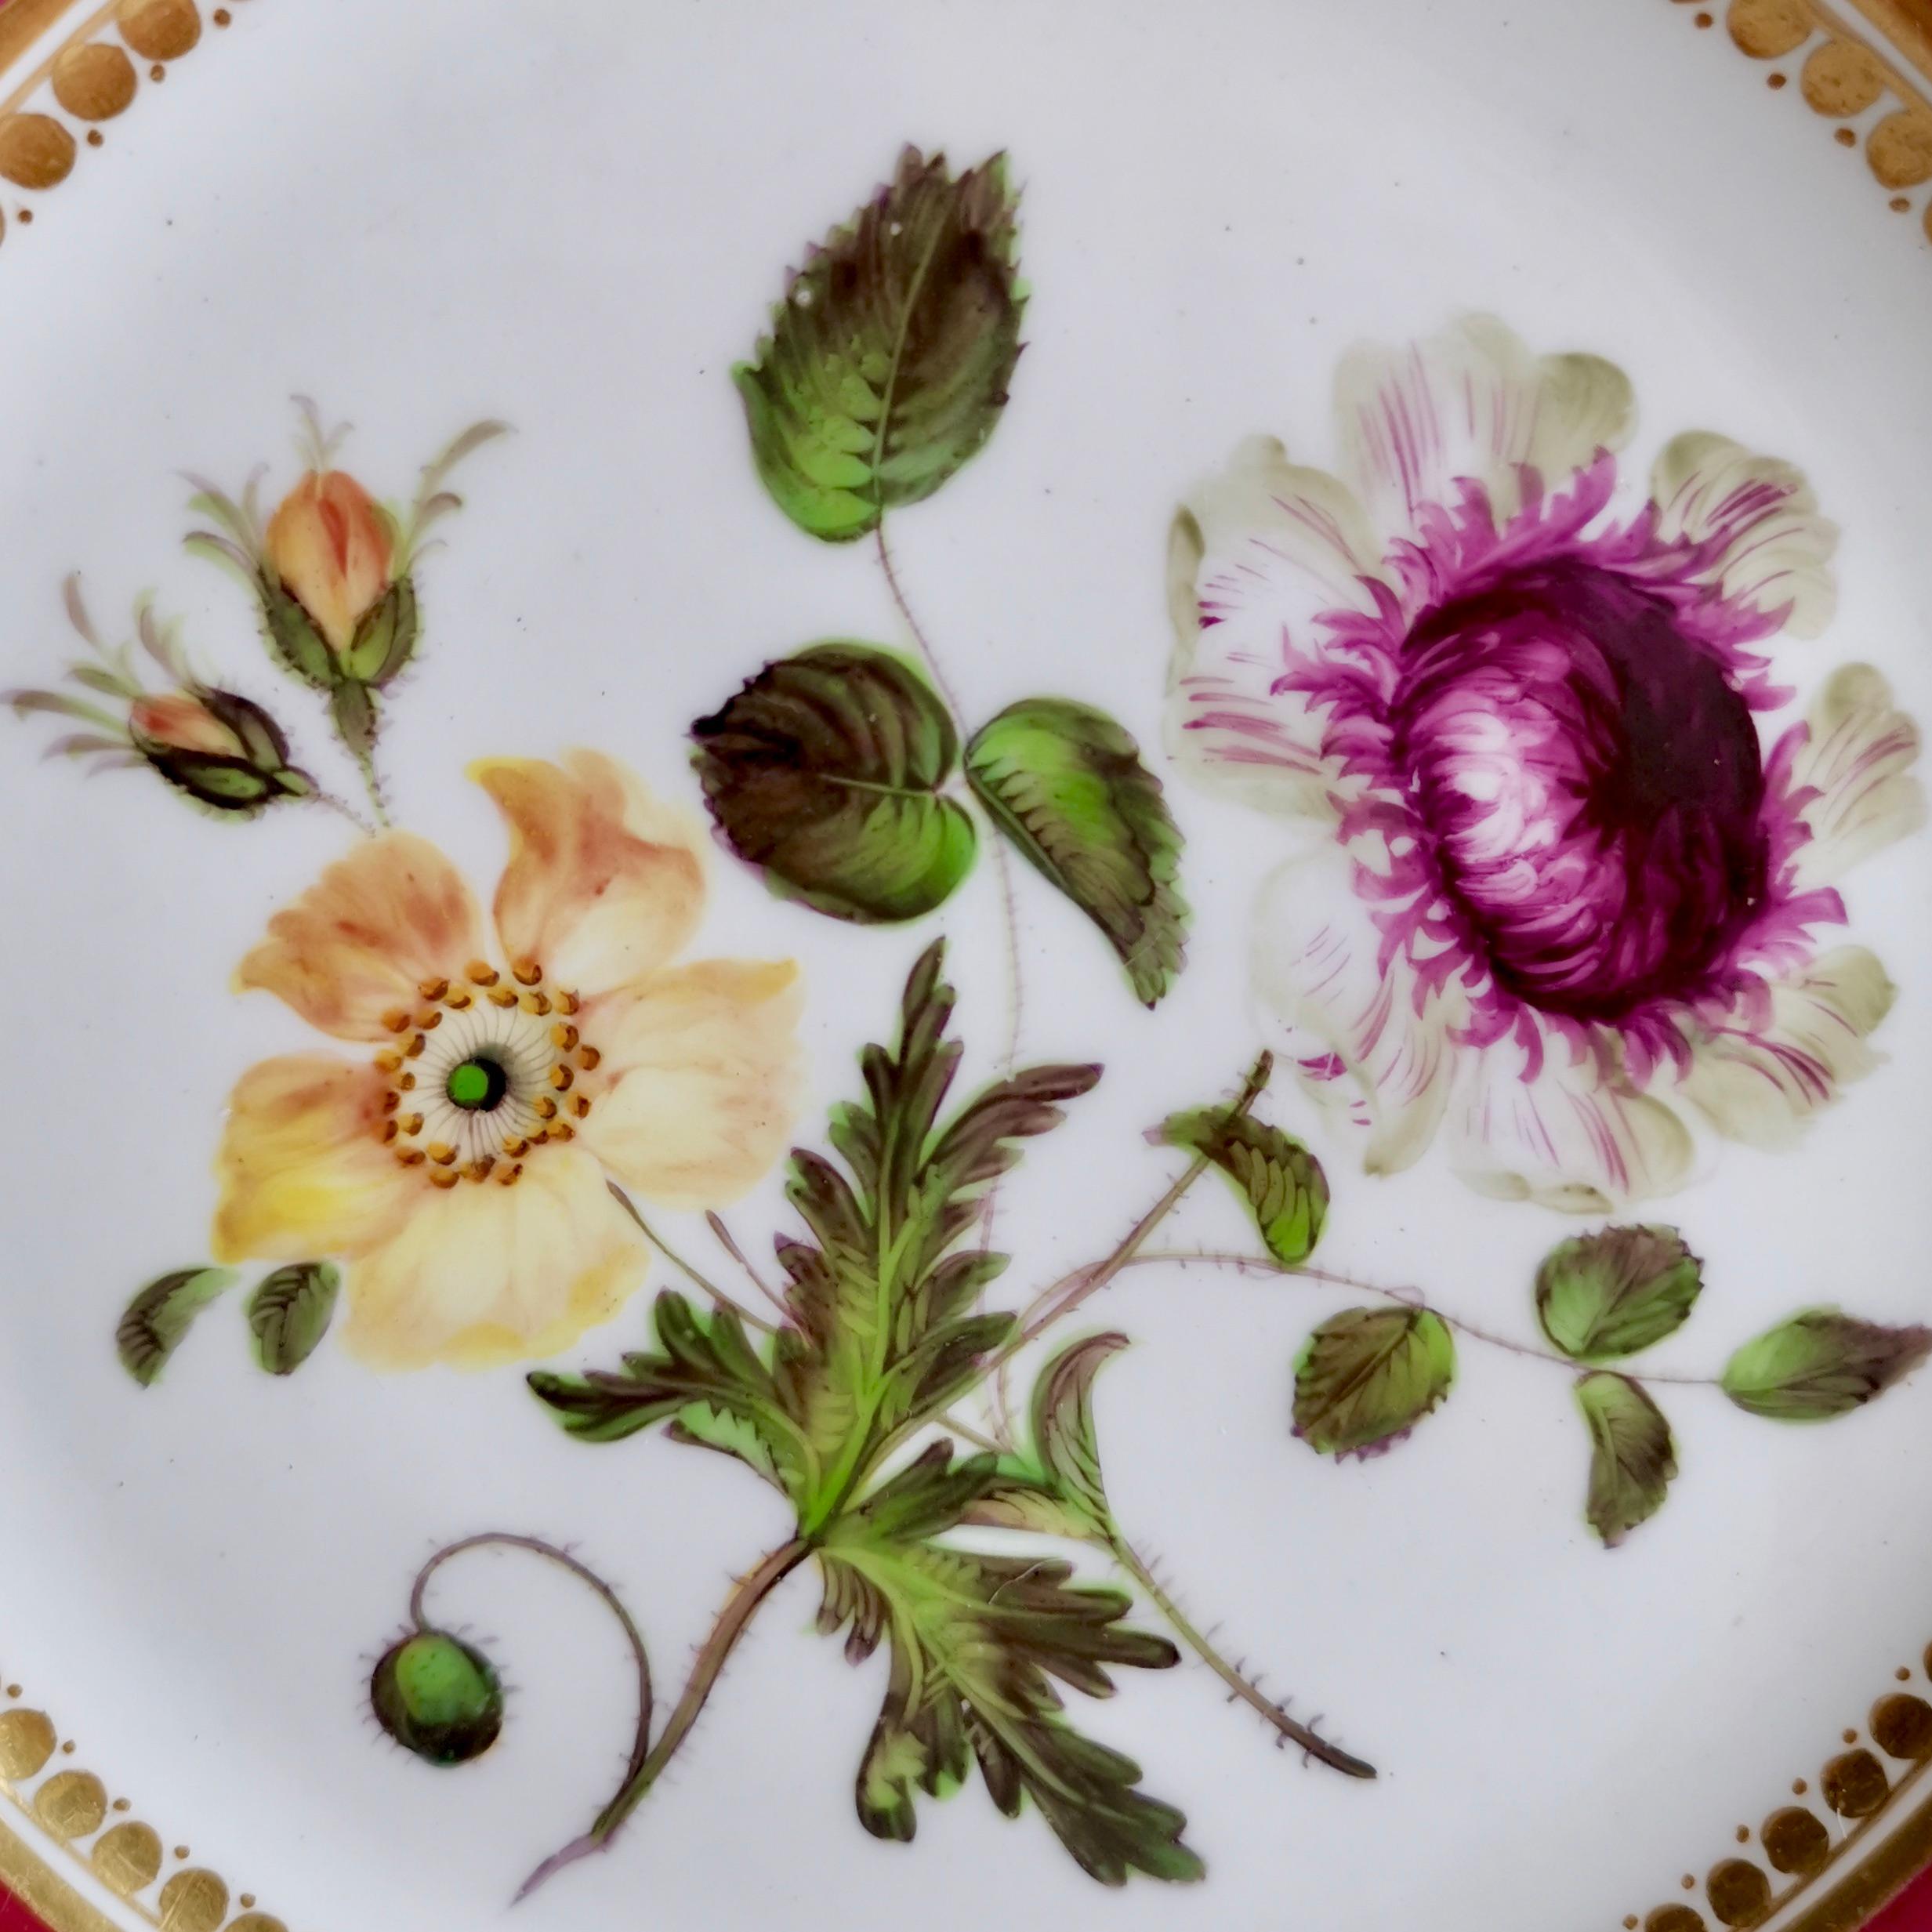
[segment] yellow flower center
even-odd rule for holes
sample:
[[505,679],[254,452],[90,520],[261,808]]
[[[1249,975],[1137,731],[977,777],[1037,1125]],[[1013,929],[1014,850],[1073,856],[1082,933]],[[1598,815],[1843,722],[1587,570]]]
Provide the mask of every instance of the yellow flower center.
[[506,977],[478,959],[455,981],[437,979],[420,984],[421,1006],[393,1009],[383,1017],[397,1043],[377,1053],[375,1064],[387,1082],[381,1136],[404,1166],[421,1169],[429,1183],[447,1190],[465,1180],[514,1185],[530,1154],[547,1142],[570,1140],[593,1104],[576,1086],[578,1077],[599,1064],[599,1051],[583,1041],[575,1020],[580,1006],[575,992],[549,988],[537,961],[518,961]]

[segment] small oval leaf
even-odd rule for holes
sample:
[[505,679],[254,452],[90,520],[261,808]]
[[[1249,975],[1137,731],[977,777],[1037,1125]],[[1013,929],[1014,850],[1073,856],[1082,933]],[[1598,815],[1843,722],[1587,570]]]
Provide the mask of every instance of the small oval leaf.
[[1295,1365],[1294,1430],[1321,1454],[1367,1455],[1391,1447],[1443,1401],[1455,1379],[1455,1359],[1452,1336],[1441,1318],[1425,1308],[1347,1310],[1314,1328]]
[[771,889],[830,915],[861,923],[897,923],[928,913],[947,898],[973,864],[977,838],[966,812],[939,791],[954,770],[959,745],[951,717],[923,679],[905,661],[868,644],[832,641],[767,666],[718,712],[694,723],[694,762],[711,812],[735,853],[764,871]]
[[1136,997],[1151,1008],[1183,968],[1187,908],[1176,888],[1183,838],[1165,804],[1160,781],[1145,767],[1133,737],[1103,712],[1067,699],[1036,697],[1008,707],[979,731],[966,752],[968,781],[996,825],[1035,868],[1082,909],[1107,937],[1125,966]]
[[1549,1339],[1571,1359],[1586,1363],[1609,1362],[1637,1353],[1671,1334],[1686,1320],[1702,1287],[1701,1261],[1690,1252],[1675,1229],[1659,1226],[1616,1226],[1566,1241],[1551,1250],[1539,1269],[1535,1292],[1539,1320]]
[[944,158],[905,149],[894,180],[811,252],[773,310],[770,334],[759,343],[755,360],[734,368],[759,477],[774,501],[802,531],[827,542],[850,542],[876,529],[887,509],[930,496],[984,444],[996,424],[1017,357],[1024,292],[1017,280],[1015,200],[1001,155],[954,179]]
[[1041,1372],[1035,1390],[1032,1422],[1035,1452],[1060,1495],[1093,1531],[1105,1534],[1112,1520],[1103,1480],[1091,1404],[1092,1386],[1100,1369],[1113,1355],[1128,1346],[1128,1337],[1118,1332],[1107,1332],[1076,1342],[1060,1354]]
[[1754,1415],[1782,1421],[1816,1422],[1842,1416],[1873,1399],[1919,1365],[1932,1350],[1932,1328],[1919,1326],[1889,1326],[1864,1321],[1829,1307],[1803,1310],[1743,1346],[1732,1356],[1721,1377],[1722,1386],[1734,1404]]
[[142,1386],[151,1386],[159,1377],[167,1361],[199,1313],[234,1284],[237,1277],[231,1269],[203,1267],[171,1272],[150,1282],[132,1299],[116,1328],[118,1358],[127,1372]]
[[1574,1393],[1590,1437],[1592,1453],[1586,1511],[1586,1519],[1608,1547],[1615,1547],[1629,1531],[1647,1520],[1663,1503],[1669,1484],[1677,1473],[1669,1425],[1646,1391],[1634,1381],[1611,1371],[1599,1371],[1579,1378]]
[[340,1286],[339,1270],[328,1262],[311,1261],[287,1265],[272,1272],[257,1287],[248,1303],[248,1318],[260,1366],[277,1376],[291,1374],[306,1361],[326,1333],[332,1318]]
[[1298,1267],[1309,1260],[1321,1234],[1330,1197],[1325,1173],[1318,1158],[1294,1139],[1245,1113],[1223,1107],[1196,1109],[1172,1115],[1162,1125],[1160,1137],[1169,1144],[1207,1158],[1226,1176],[1251,1212],[1270,1255],[1287,1267]]

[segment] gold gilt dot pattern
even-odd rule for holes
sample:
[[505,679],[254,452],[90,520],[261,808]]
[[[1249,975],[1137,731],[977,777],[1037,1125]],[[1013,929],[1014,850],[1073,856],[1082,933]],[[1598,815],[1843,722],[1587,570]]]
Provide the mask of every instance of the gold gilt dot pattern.
[[[84,151],[108,145],[103,127],[136,105],[145,75],[150,86],[165,79],[170,65],[192,53],[204,38],[204,16],[200,0],[107,0],[108,3],[85,12],[81,24],[48,58],[25,73],[0,102],[0,183],[22,192],[0,205],[0,242],[34,222],[40,199],[72,176]],[[30,0],[14,0],[13,11],[31,26],[32,18],[57,9]],[[226,5],[212,16],[224,27],[235,17]]]
[[[1932,194],[1921,192],[1932,179],[1932,84],[1868,32],[1840,15],[1834,0],[1730,0],[1724,21],[1734,45],[1753,60],[1771,67],[1766,80],[1771,90],[1794,92],[1830,129],[1836,145],[1849,151],[1861,149],[1869,173],[1889,197],[1887,205],[1894,214],[1918,216],[1917,228],[1932,243]],[[1905,10],[1908,0],[1860,0],[1864,11],[1883,19],[1898,9],[1906,31],[1916,16]],[[1698,12],[1695,24],[1709,25],[1713,16]]]
[[[219,1873],[192,1862],[190,1847],[177,1843],[170,1852],[157,1829],[134,1815],[129,1799],[114,1796],[96,1772],[70,1761],[77,1755],[76,1740],[62,1738],[51,1716],[35,1705],[20,1682],[8,1682],[0,1705],[0,1801],[13,1806],[73,1861],[161,1932],[289,1932],[283,1921],[256,1908],[253,1894],[244,1893],[231,1904],[230,1886]],[[7,1857],[11,1841],[0,1831],[0,1880],[19,1883],[27,1874],[12,1869]]]

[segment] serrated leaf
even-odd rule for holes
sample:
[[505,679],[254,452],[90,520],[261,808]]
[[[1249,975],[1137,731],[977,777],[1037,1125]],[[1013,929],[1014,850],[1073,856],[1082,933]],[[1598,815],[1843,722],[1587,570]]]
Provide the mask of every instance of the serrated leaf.
[[1642,1350],[1673,1332],[1686,1320],[1702,1287],[1702,1264],[1673,1228],[1659,1226],[1616,1226],[1563,1241],[1550,1251],[1539,1269],[1535,1292],[1539,1320],[1550,1341],[1571,1359],[1589,1364],[1621,1359]]
[[1919,1326],[1888,1326],[1862,1321],[1832,1308],[1818,1307],[1793,1316],[1741,1347],[1726,1365],[1721,1379],[1725,1393],[1736,1405],[1754,1415],[1784,1421],[1816,1422],[1841,1416],[1872,1400],[1922,1364],[1932,1350],[1932,1328]]
[[1183,968],[1187,908],[1176,886],[1183,839],[1166,807],[1160,781],[1144,766],[1134,738],[1104,712],[1071,700],[1038,697],[1011,705],[978,731],[966,751],[965,765],[969,783],[995,824],[1035,868],[1084,912],[1107,937],[1122,962],[1136,998],[1151,1008]]
[[1163,1124],[1160,1136],[1168,1144],[1209,1158],[1228,1180],[1251,1212],[1270,1255],[1288,1267],[1299,1267],[1310,1258],[1321,1238],[1330,1198],[1321,1162],[1298,1141],[1247,1113],[1220,1107],[1192,1110],[1173,1115]]
[[1122,1333],[1107,1332],[1075,1342],[1042,1369],[1035,1386],[1032,1409],[1033,1444],[1043,1469],[1058,1492],[1094,1532],[1105,1533],[1111,1526],[1111,1515],[1104,1488],[1092,1410],[1092,1387],[1100,1368],[1129,1343]]
[[237,1277],[233,1270],[204,1266],[172,1272],[150,1282],[131,1299],[116,1328],[116,1343],[120,1361],[130,1376],[143,1386],[152,1386],[198,1314],[234,1283]]
[[953,1463],[949,1444],[935,1444],[860,1508],[835,1520],[819,1557],[826,1587],[819,1627],[828,1633],[847,1627],[846,1655],[857,1662],[889,1641],[892,1662],[883,1707],[858,1774],[856,1795],[861,1822],[876,1836],[909,1842],[915,1834],[915,1791],[942,1798],[963,1784],[976,1760],[989,1794],[1005,1815],[1017,1818],[1029,1796],[1080,1867],[1103,1884],[1119,1885],[1134,1871],[1173,1882],[1201,1877],[1202,1863],[1183,1840],[1183,1815],[1138,1789],[1138,1766],[1077,1732],[1066,1719],[1055,1680],[1096,1698],[1112,1693],[1110,1668],[1169,1668],[1178,1655],[1165,1639],[1122,1626],[1131,1601],[1122,1590],[1075,1585],[1064,1561],[983,1554],[940,1542],[998,1480],[991,1455]]
[[1017,360],[1024,293],[1017,281],[1015,203],[1001,155],[954,179],[943,158],[906,149],[894,179],[810,255],[792,280],[752,361],[734,368],[759,476],[774,499],[801,530],[827,542],[849,542],[875,530],[886,511],[930,496],[984,444],[996,424]]
[[1677,1470],[1669,1424],[1646,1391],[1632,1379],[1611,1371],[1597,1371],[1579,1379],[1574,1393],[1589,1433],[1592,1448],[1586,1517],[1608,1547],[1615,1547],[1660,1507]]
[[310,1261],[279,1267],[264,1278],[248,1299],[247,1316],[260,1366],[272,1374],[287,1376],[305,1363],[327,1332],[335,1310],[341,1282],[339,1270],[328,1262]]
[[970,868],[977,843],[970,817],[957,802],[941,794],[957,762],[958,737],[945,709],[919,673],[899,657],[864,643],[831,641],[767,666],[716,713],[694,723],[694,763],[711,812],[737,854],[763,870],[773,890],[831,915],[860,923],[897,923],[922,915],[944,902]]
[[1452,1336],[1440,1318],[1425,1308],[1398,1308],[1347,1310],[1314,1328],[1295,1365],[1294,1430],[1321,1454],[1365,1455],[1386,1448],[1410,1430],[1444,1398],[1455,1379],[1455,1359]]

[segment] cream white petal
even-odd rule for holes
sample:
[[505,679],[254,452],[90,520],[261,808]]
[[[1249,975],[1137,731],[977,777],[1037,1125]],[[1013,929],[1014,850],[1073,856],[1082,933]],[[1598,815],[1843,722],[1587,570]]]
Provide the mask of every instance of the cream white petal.
[[1628,439],[1636,415],[1633,386],[1620,368],[1597,356],[1573,353],[1538,357],[1500,320],[1482,315],[1466,317],[1437,336],[1404,346],[1361,345],[1345,357],[1337,372],[1335,396],[1343,470],[1384,538],[1414,536],[1423,508],[1453,503],[1460,480],[1472,480],[1485,488],[1499,522],[1513,514],[1522,502],[1521,466],[1535,469],[1547,493],[1561,488],[1602,450],[1618,451]]
[[1333,771],[1321,754],[1322,722],[1299,694],[1278,688],[1294,656],[1318,654],[1325,637],[1319,620],[1329,611],[1372,611],[1372,582],[1380,576],[1379,553],[1360,505],[1344,485],[1327,472],[1291,463],[1278,441],[1256,437],[1239,446],[1223,471],[1194,491],[1176,514],[1170,535],[1168,586],[1176,643],[1169,672],[1166,740],[1171,753],[1203,787],[1275,813],[1326,816]]
[[1680,1089],[1727,1136],[1761,1148],[1781,1149],[1795,1144],[1809,1118],[1834,1100],[1845,1085],[1869,1073],[1883,1059],[1869,1044],[1869,1036],[1890,1010],[1897,991],[1876,957],[1865,948],[1850,946],[1835,949],[1770,991],[1767,1011],[1758,1015],[1740,1014],[1734,1026],[1702,1031],[1693,1039],[1691,1065]]
[[1894,705],[1890,687],[1883,675],[1869,665],[1854,664],[1836,671],[1810,705],[1789,759],[1786,788],[1811,838],[1795,855],[1796,881],[1801,888],[1832,884],[1860,861],[1920,826],[1927,816],[1923,790],[1913,770],[1921,745],[1915,721]]
[[1819,514],[1814,495],[1801,471],[1782,459],[1759,455],[1727,437],[1708,431],[1691,431],[1676,436],[1658,456],[1651,481],[1661,537],[1710,545],[1713,553],[1704,574],[1724,595],[1763,614],[1788,607],[1784,628],[1800,639],[1816,636],[1826,626],[1836,607],[1836,586],[1832,564],[1839,536],[1836,526]]

